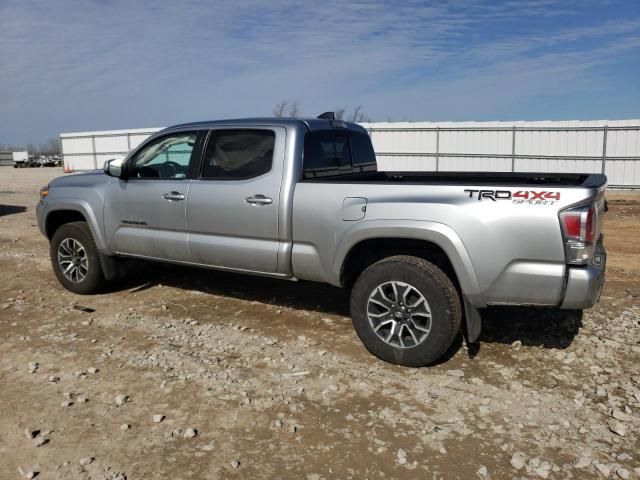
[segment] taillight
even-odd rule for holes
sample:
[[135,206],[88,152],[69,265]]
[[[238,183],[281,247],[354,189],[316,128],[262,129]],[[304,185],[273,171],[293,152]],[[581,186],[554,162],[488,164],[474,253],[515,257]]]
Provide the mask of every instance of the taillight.
[[561,214],[561,219],[563,223],[565,236],[577,239],[581,236],[581,214],[578,210],[578,212],[567,212]]
[[565,242],[565,254],[567,263],[572,264],[586,264],[590,262],[594,249],[594,243],[597,231],[597,226],[596,209],[595,205],[589,205],[568,210],[560,211],[559,216]]
[[585,227],[585,240],[591,242],[594,240],[595,234],[595,229],[596,225],[594,219],[595,213],[595,209],[592,205],[588,210],[586,214]]

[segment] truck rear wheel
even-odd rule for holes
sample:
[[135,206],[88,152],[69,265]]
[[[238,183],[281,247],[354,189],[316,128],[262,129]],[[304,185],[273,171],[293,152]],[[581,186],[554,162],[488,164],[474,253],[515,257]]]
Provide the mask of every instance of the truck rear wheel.
[[98,293],[105,281],[99,258],[98,251],[90,230],[86,222],[79,221],[64,224],[57,229],[50,240],[50,256],[54,272],[60,283],[69,291],[80,294],[89,294]]
[[418,257],[399,255],[386,258],[371,265],[359,276],[352,290],[350,306],[354,328],[368,351],[380,359],[395,364],[413,367],[427,366],[438,360],[452,344],[461,327],[462,310],[458,292],[449,277],[431,262]]

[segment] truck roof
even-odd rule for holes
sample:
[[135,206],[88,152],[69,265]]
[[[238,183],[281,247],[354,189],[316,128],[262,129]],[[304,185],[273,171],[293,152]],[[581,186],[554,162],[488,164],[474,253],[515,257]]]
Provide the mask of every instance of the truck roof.
[[265,117],[258,117],[254,118],[246,118],[204,121],[180,124],[168,127],[164,130],[179,130],[191,128],[203,128],[221,126],[239,126],[260,125],[283,126],[301,126],[310,131],[339,128],[344,128],[361,132],[367,132],[364,128],[358,124],[341,120],[310,118]]

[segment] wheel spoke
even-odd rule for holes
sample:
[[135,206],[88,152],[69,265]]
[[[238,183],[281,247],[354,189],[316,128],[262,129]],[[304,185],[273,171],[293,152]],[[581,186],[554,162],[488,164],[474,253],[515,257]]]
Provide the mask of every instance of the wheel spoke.
[[421,326],[414,321],[415,320],[411,319],[411,322],[413,326],[416,330],[420,331],[426,334],[427,333],[429,332],[429,329]]
[[402,299],[405,304],[409,307],[412,307],[412,305],[409,305],[408,302],[407,297],[408,295],[413,289],[414,288],[407,284],[404,286],[406,287],[402,295]]
[[393,324],[392,327],[390,330],[389,334],[386,338],[385,340],[388,344],[393,336],[394,336],[397,325],[397,322],[393,321],[392,320]]
[[[374,327],[374,331],[377,333],[382,327],[391,323],[393,324],[394,322],[394,320],[388,320],[380,322],[377,326]],[[393,329],[393,326],[392,327]]]
[[406,305],[411,308],[416,308],[422,304],[426,302],[425,298],[420,295],[417,301],[410,305]]
[[[384,304],[388,306],[394,304],[394,301],[388,298],[385,293],[381,285],[377,290],[380,296],[386,304]],[[394,289],[396,288],[394,287],[393,287]]]
[[413,331],[413,329],[408,326],[407,325],[407,329],[412,338],[414,342],[414,345],[418,345],[419,342],[415,335]]
[[391,282],[391,286],[394,294],[394,299],[393,303],[398,303],[399,301],[399,296],[397,286],[397,282]]
[[64,251],[66,256],[73,256],[73,253],[66,240],[60,244],[59,251],[60,249]]
[[389,310],[390,312],[390,307],[382,302],[379,301],[373,298],[371,298],[370,297],[369,302],[379,306],[386,309],[388,313]]
[[403,324],[402,326],[401,324],[398,330],[398,339],[401,347],[404,348],[406,347],[404,343],[404,340],[402,335],[402,331],[405,329],[406,325]]

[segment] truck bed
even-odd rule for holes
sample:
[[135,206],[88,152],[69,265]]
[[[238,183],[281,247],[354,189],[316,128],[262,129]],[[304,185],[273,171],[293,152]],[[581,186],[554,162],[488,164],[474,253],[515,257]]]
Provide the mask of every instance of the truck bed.
[[514,186],[550,185],[560,187],[580,187],[597,188],[606,184],[606,176],[599,174],[573,173],[560,173],[546,174],[542,173],[480,172],[363,172],[349,175],[336,175],[305,179],[303,182],[342,183],[397,183],[431,185],[479,185]]

